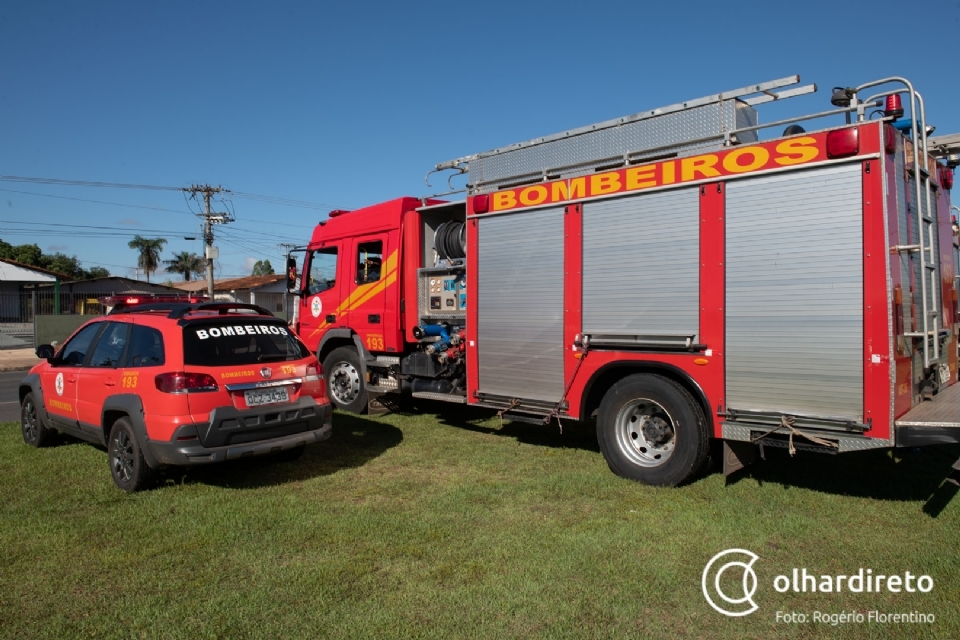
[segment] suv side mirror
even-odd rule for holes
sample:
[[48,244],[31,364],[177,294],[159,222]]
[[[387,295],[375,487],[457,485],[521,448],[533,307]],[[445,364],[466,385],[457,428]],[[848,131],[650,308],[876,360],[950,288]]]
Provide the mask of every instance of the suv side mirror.
[[51,362],[55,355],[55,350],[52,345],[48,344],[42,344],[37,347],[35,351],[37,357]]
[[299,293],[296,289],[297,273],[297,262],[295,258],[288,256],[286,264],[286,288],[289,293]]

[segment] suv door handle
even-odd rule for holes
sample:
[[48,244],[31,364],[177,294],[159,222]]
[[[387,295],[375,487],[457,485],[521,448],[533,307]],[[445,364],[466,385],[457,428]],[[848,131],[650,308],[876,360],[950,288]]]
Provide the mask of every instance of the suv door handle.
[[104,384],[107,386],[115,386],[116,383],[114,379],[110,378],[104,380]]
[[380,323],[380,315],[378,314],[369,314],[368,317],[368,322],[372,324],[375,324]]

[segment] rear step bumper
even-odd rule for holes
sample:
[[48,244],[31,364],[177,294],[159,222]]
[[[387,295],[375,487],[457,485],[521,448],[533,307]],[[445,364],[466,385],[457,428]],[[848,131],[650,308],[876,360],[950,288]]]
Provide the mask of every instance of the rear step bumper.
[[933,399],[922,402],[895,421],[896,437],[896,447],[915,447],[931,445],[960,443],[960,384],[956,384],[935,395]]
[[[264,409],[239,411],[231,407],[215,410],[210,423],[180,426],[168,442],[148,440],[146,444],[159,464],[188,466],[213,463],[245,457],[272,454],[329,439],[332,434],[332,408],[330,404],[319,405],[309,396],[291,405],[273,405],[268,412]],[[245,431],[251,436],[261,431],[265,438],[218,446],[204,446],[200,440],[223,442],[223,426],[227,427],[226,431],[237,433]],[[271,430],[283,431],[285,426],[293,427],[297,432],[269,438]],[[202,431],[207,436],[186,441],[177,441],[178,437],[188,436]]]

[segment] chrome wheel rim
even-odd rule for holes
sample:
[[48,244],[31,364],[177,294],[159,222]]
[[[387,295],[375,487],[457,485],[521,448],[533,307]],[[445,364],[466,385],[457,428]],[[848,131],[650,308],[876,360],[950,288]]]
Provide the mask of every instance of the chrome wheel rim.
[[349,405],[359,396],[360,390],[360,375],[356,368],[348,362],[338,362],[334,366],[330,375],[330,393],[337,402],[342,405]]
[[133,475],[133,469],[134,455],[132,442],[125,431],[121,430],[111,442],[111,465],[114,475],[123,483],[129,482]]
[[24,438],[29,442],[35,442],[38,437],[39,427],[38,420],[39,420],[36,408],[32,401],[27,401],[23,407],[21,417],[21,425]]
[[623,455],[635,464],[645,467],[655,467],[663,464],[672,456],[676,442],[676,432],[674,422],[669,413],[658,403],[649,399],[635,399],[622,407],[616,418],[616,438],[617,444]]

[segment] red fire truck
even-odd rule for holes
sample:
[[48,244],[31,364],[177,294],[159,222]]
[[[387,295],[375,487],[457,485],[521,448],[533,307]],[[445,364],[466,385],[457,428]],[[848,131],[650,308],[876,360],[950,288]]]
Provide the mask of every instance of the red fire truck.
[[[957,233],[951,225],[949,193],[960,150],[960,136],[930,137],[922,97],[905,78],[892,78],[832,90],[832,110],[760,125],[756,105],[817,91],[793,76],[523,142],[436,165],[467,176],[466,198],[459,201],[406,197],[348,212],[335,211],[313,231],[299,275],[297,259],[287,259],[291,287],[300,295],[295,330],[323,363],[331,401],[342,409],[361,413],[371,399],[389,393],[488,407],[509,419],[538,423],[595,418],[604,457],[615,474],[653,484],[674,486],[695,474],[707,458],[710,438],[723,440],[725,472],[747,464],[760,446],[829,452],[960,442],[960,387],[957,383]],[[758,132],[771,127],[779,137],[761,140]]]

